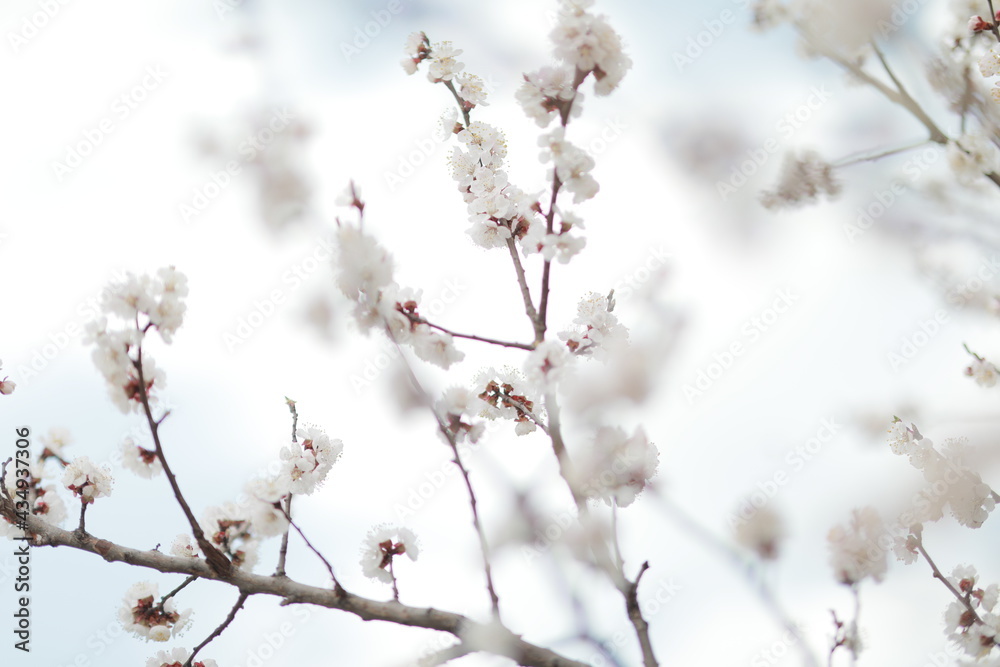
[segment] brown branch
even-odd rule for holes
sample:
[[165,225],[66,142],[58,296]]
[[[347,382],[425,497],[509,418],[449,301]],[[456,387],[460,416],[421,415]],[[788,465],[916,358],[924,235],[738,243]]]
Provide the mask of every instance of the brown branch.
[[[120,562],[165,573],[176,573],[225,582],[248,595],[269,595],[282,598],[282,604],[310,604],[353,614],[364,620],[380,620],[410,627],[416,627],[446,632],[460,638],[464,632],[497,632],[496,624],[483,625],[463,615],[430,608],[413,607],[394,602],[382,602],[343,592],[307,585],[290,579],[257,575],[235,568],[223,577],[202,559],[170,556],[155,550],[139,550],[116,544],[92,535],[83,536],[54,526],[31,514],[27,520],[29,532],[35,535],[33,546],[66,547],[99,555],[107,562]],[[526,667],[591,667],[584,663],[566,658],[550,650],[532,644],[507,631],[502,647],[497,647],[498,654],[512,659]],[[8,499],[0,499],[0,515],[14,517],[14,506]]]
[[224,577],[232,570],[232,564],[221,552],[209,542],[184,497],[173,473],[167,461],[159,438],[158,431],[160,424],[153,417],[149,402],[149,397],[142,369],[142,348],[141,343],[138,347],[138,360],[132,362],[138,374],[139,396],[148,422],[155,447],[156,454],[161,464],[174,494],[191,527],[195,539],[206,558],[213,571]]
[[215,629],[206,639],[193,650],[191,655],[184,664],[184,667],[192,667],[194,659],[198,652],[216,638],[222,634],[225,630],[234,620],[239,610],[242,609],[245,602],[250,595],[245,592],[241,592],[240,596],[227,617],[220,626]]

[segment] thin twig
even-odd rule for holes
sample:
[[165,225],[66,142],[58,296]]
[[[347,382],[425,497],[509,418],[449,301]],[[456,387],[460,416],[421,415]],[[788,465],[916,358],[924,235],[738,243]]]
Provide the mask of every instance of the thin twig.
[[922,542],[922,535],[918,532],[913,533],[915,539],[916,547],[931,568],[933,577],[941,581],[944,586],[952,593],[954,597],[962,603],[970,614],[976,623],[983,624],[982,620],[979,616],[969,600],[968,596],[962,595],[939,569],[927,552]]
[[534,345],[525,343],[503,341],[495,339],[469,334],[464,334],[455,332],[444,327],[430,322],[420,317],[410,317],[411,321],[416,321],[443,332],[457,338],[462,338],[504,347],[521,349],[530,351],[534,349]]
[[835,168],[840,168],[864,162],[875,161],[893,155],[916,149],[933,142],[929,139],[921,139],[920,141],[909,143],[905,145],[890,149],[877,151],[867,151],[850,155],[833,162],[831,166]]
[[467,491],[472,512],[473,524],[479,540],[487,588],[491,602],[491,607],[494,618],[500,621],[499,599],[494,587],[489,546],[480,520],[476,495],[473,489],[468,471],[461,459],[455,436],[449,429],[438,413],[428,395],[416,377],[405,355],[388,326],[386,326],[386,332],[398,352],[404,368],[415,391],[424,398],[425,403],[433,414],[440,431],[445,438],[452,452],[454,462],[462,475]]
[[519,251],[513,238],[507,238],[506,243],[512,260],[525,308],[525,312],[531,322],[535,336],[535,344],[540,343],[544,338],[544,333],[540,334],[539,315],[535,308],[526,279],[524,269],[520,259]]
[[85,525],[85,515],[87,507],[87,501],[81,497],[81,507],[80,514],[79,525],[77,529],[80,534],[86,534]]
[[280,504],[276,505],[283,513],[290,526],[296,530],[307,546],[321,560],[328,571],[330,577],[334,584],[334,590],[343,592],[344,590],[339,583],[335,575],[331,564],[313,544],[309,540],[304,533]]
[[138,374],[138,384],[139,396],[148,422],[155,447],[156,455],[160,461],[173,493],[188,521],[195,539],[213,570],[223,578],[232,570],[232,564],[218,549],[207,540],[201,527],[192,512],[182,493],[175,477],[166,459],[158,434],[160,423],[153,418],[146,385],[142,369],[142,347],[141,342],[138,347],[137,361],[132,362]]
[[162,597],[158,604],[159,608],[163,606],[165,602],[178,593],[191,583],[200,578],[196,575],[191,575],[182,583],[174,589]]
[[192,667],[194,659],[200,650],[206,646],[217,637],[221,635],[234,620],[237,614],[244,604],[249,594],[241,591],[239,598],[222,624],[218,627],[200,644],[193,650],[191,655],[184,664],[184,667]]
[[[282,577],[286,576],[286,564],[289,536],[287,528],[283,533],[279,553],[278,562],[274,576],[278,577]],[[285,400],[292,416],[292,432],[291,436],[293,445],[297,443],[297,426],[298,416],[295,401],[286,397]],[[282,510],[286,517],[291,517],[291,512],[292,495],[290,492]]]
[[469,110],[470,112],[471,107],[467,107],[465,101],[461,97],[450,80],[444,80],[445,87],[451,92],[455,99],[461,113],[462,113],[466,129],[468,129],[471,124]]

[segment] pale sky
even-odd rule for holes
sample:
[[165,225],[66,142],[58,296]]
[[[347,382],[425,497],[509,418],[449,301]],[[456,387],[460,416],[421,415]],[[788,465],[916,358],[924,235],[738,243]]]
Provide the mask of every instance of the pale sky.
[[[163,479],[139,480],[113,459],[120,439],[141,423],[115,409],[79,335],[104,285],[122,271],[149,272],[173,264],[189,277],[188,314],[174,343],[150,348],[169,379],[164,397],[174,411],[163,428],[164,445],[192,505],[201,508],[233,498],[248,478],[276,457],[289,429],[285,395],[299,401],[300,416],[345,441],[345,452],[322,492],[296,505],[300,524],[333,562],[348,590],[384,600],[390,592],[360,575],[357,549],[371,525],[398,519],[398,509],[448,458],[427,414],[398,415],[383,365],[386,341],[359,336],[342,301],[336,303],[330,337],[322,337],[305,317],[313,299],[335,292],[327,252],[336,196],[353,177],[367,199],[366,223],[397,259],[399,283],[423,289],[426,303],[441,301],[440,321],[457,330],[526,341],[530,335],[506,253],[479,251],[467,239],[464,207],[450,179],[434,125],[451,101],[446,91],[400,69],[404,39],[415,29],[463,49],[467,69],[496,86],[489,105],[474,114],[507,132],[511,180],[526,190],[542,190],[546,168],[537,161],[537,129],[512,99],[522,72],[549,64],[547,3],[410,0],[356,53],[344,48],[386,3],[252,2],[12,2],[1,10],[0,79],[8,93],[1,117],[0,262],[7,287],[0,291],[0,360],[19,389],[0,402],[0,451],[13,451],[13,427],[28,424],[36,436],[61,426],[75,437],[70,452],[115,467],[116,492],[87,515],[92,533],[136,547],[167,545],[185,526]],[[852,508],[879,500],[916,472],[889,452],[880,434],[858,427],[861,416],[887,422],[917,404],[923,431],[935,439],[980,433],[991,397],[962,375],[965,341],[985,355],[994,353],[989,320],[946,305],[914,267],[909,250],[876,226],[852,242],[842,229],[907,160],[886,163],[881,176],[855,171],[843,201],[772,216],[755,199],[777,174],[781,153],[770,155],[745,186],[723,203],[714,184],[730,175],[731,155],[697,170],[687,159],[731,138],[742,155],[774,139],[782,149],[814,145],[834,157],[920,134],[872,94],[847,85],[833,66],[797,59],[791,34],[751,34],[740,2],[668,3],[598,0],[636,63],[617,93],[599,100],[590,92],[567,137],[593,150],[601,193],[577,209],[587,222],[587,248],[571,265],[554,267],[551,321],[568,325],[581,295],[643,280],[650,258],[671,257],[655,300],[683,314],[686,324],[657,394],[640,410],[622,413],[623,425],[643,424],[660,451],[659,489],[716,535],[728,540],[726,519],[742,498],[783,471],[789,479],[771,502],[784,513],[790,536],[785,557],[765,576],[822,658],[831,627],[829,608],[848,616],[853,602],[830,574],[824,537]],[[782,630],[763,611],[739,572],[690,537],[647,495],[621,515],[627,567],[650,561],[645,594],[679,589],[649,620],[664,665],[743,665],[782,639]],[[32,556],[33,651],[28,657],[0,642],[3,664],[37,666],[140,665],[162,647],[118,634],[117,606],[131,583],[150,578],[166,592],[183,578],[143,572],[68,550],[41,549]],[[265,637],[286,633],[264,665],[401,665],[435,642],[434,633],[365,623],[338,611],[281,609],[275,599],[252,599],[234,627],[200,654],[225,666],[253,667]],[[288,116],[310,130],[292,154],[316,194],[309,222],[275,233],[262,222],[249,161],[191,218],[181,212],[226,164],[198,153],[205,136],[236,147],[249,138],[248,119]],[[400,568],[403,600],[486,618],[478,554],[461,484],[452,478],[408,519],[423,540],[421,558]],[[862,623],[871,646],[861,665],[916,665],[946,646],[939,619],[949,598],[922,565],[892,565],[886,583],[862,586]],[[498,586],[513,630],[585,660],[593,650],[557,642],[571,616],[554,610],[561,574],[511,548],[497,554]],[[554,467],[542,438],[516,440],[504,430],[471,460],[487,531],[498,540],[512,499],[506,479],[533,485]],[[195,624],[182,639],[190,649],[221,622],[236,596],[220,584],[199,582],[180,603],[195,608]],[[417,370],[433,388],[468,382],[482,366],[521,365],[521,354],[461,342],[467,359],[447,374],[423,364]],[[1000,577],[982,551],[989,522],[979,533],[942,531],[937,546],[942,563],[976,562],[987,581]],[[609,637],[628,628],[621,602],[590,589],[593,622]],[[888,357],[942,309],[945,322],[913,359],[894,369]],[[736,342],[743,346],[725,373],[691,401],[684,389]],[[621,297],[616,313],[634,332],[658,334],[640,297]],[[297,579],[323,584],[323,567],[294,539],[289,569]],[[800,465],[789,454],[831,422],[841,425],[814,458]],[[806,104],[817,84],[832,92],[792,133],[780,121]],[[885,220],[886,226],[934,213],[909,195]],[[690,63],[676,57],[717,20],[724,26]],[[0,558],[0,614],[13,606],[9,555]],[[898,38],[901,55],[934,17],[929,8]],[[23,26],[50,5],[58,9],[35,34]],[[971,278],[988,256],[969,255],[958,273]],[[276,539],[263,548],[258,573],[273,569]],[[632,637],[619,649],[624,664],[639,664]],[[783,294],[788,308],[771,323],[768,311]],[[569,586],[590,587],[585,575],[568,571]],[[456,665],[511,664],[477,656]],[[554,512],[566,499],[542,489]],[[801,665],[794,650],[773,665]]]

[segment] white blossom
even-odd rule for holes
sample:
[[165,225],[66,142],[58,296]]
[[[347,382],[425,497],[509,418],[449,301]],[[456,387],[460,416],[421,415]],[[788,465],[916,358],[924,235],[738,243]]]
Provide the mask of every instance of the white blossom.
[[541,343],[530,353],[524,363],[524,373],[529,386],[543,393],[550,391],[556,387],[559,382],[567,376],[571,368],[572,358],[568,349],[564,344],[554,341],[546,341]]
[[199,557],[199,549],[190,536],[186,534],[178,534],[171,543],[170,554],[177,557],[190,557],[195,558]]
[[603,499],[608,505],[615,504],[620,507],[626,507],[633,502],[656,472],[658,465],[659,452],[655,445],[649,441],[643,429],[638,427],[632,436],[627,436],[622,428],[601,427],[597,431],[591,446],[577,462],[576,483],[581,492],[588,497]]
[[[343,442],[338,439],[331,439],[324,430],[316,426],[306,426],[299,429],[296,434],[299,441],[283,448],[281,452],[288,490],[296,494],[309,495],[321,486],[330,471],[343,452]],[[273,495],[283,493],[280,486],[272,486],[270,498],[278,499]]]
[[827,540],[830,551],[830,563],[839,582],[844,584],[853,585],[869,577],[878,582],[882,580],[887,569],[886,552],[880,544],[880,540],[885,534],[884,526],[876,510],[870,507],[852,511],[852,516],[848,525],[836,525],[828,533]]
[[379,524],[370,530],[362,545],[360,562],[363,572],[367,577],[387,583],[392,583],[393,576],[389,569],[394,557],[404,554],[414,562],[419,554],[419,543],[414,533],[409,528],[384,524]]
[[778,558],[779,544],[786,535],[784,523],[780,515],[769,507],[765,506],[756,509],[750,517],[740,521],[735,529],[735,536],[737,543],[766,560],[772,560]]
[[88,504],[93,503],[97,498],[110,496],[112,490],[113,478],[107,467],[99,467],[92,463],[88,457],[76,457],[65,469],[62,480],[63,485],[84,502]]
[[154,451],[145,448],[140,445],[132,437],[126,437],[120,445],[122,452],[122,466],[143,478],[149,479],[158,475],[162,472],[162,464]]
[[595,79],[595,91],[597,95],[607,95],[617,87],[632,64],[631,59],[624,53],[621,38],[610,26],[604,16],[595,16],[585,10],[593,3],[576,0],[563,0],[556,27],[549,33],[554,45],[554,56],[584,74],[593,72]]
[[175,600],[172,596],[161,605],[157,585],[146,580],[132,585],[125,594],[118,615],[126,631],[148,640],[157,641],[165,641],[182,633],[190,621],[191,610],[178,611]]

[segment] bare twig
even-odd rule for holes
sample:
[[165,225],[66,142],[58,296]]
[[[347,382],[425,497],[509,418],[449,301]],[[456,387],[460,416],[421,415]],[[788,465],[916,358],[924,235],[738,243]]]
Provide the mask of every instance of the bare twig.
[[316,554],[318,558],[322,561],[327,570],[330,577],[334,584],[334,590],[343,594],[344,590],[339,583],[335,575],[331,564],[313,544],[308,539],[304,533],[292,519],[285,509],[279,503],[277,507],[282,511],[290,526],[296,530],[305,543],[307,547]]
[[432,323],[421,317],[416,317],[408,315],[411,320],[416,322],[421,323],[457,338],[467,339],[490,344],[503,347],[516,348],[530,351],[534,349],[534,345],[525,343],[503,341],[495,339],[469,334],[458,333],[439,325]]
[[190,584],[199,578],[197,575],[192,575],[187,578],[181,584],[161,598],[157,606],[162,607],[168,599],[174,596]]
[[919,530],[912,533],[915,538],[916,546],[919,552],[927,562],[931,569],[934,578],[940,580],[945,587],[952,593],[954,597],[962,603],[973,619],[977,624],[982,624],[983,622],[972,605],[969,596],[961,594],[948,579],[939,569],[927,552],[922,542],[922,535]]
[[184,664],[184,667],[192,667],[194,659],[201,649],[206,646],[217,637],[221,635],[234,620],[237,614],[244,604],[249,595],[248,593],[241,592],[240,596],[227,617],[220,626],[219,626],[200,644],[193,650],[190,656]]
[[454,462],[462,475],[467,491],[472,512],[473,524],[479,540],[482,557],[487,589],[490,597],[492,613],[496,620],[500,619],[499,604],[499,599],[495,589],[492,577],[492,569],[489,546],[480,520],[476,495],[472,486],[468,470],[461,459],[455,436],[447,426],[438,413],[429,397],[416,377],[403,351],[387,325],[386,332],[396,348],[411,383],[416,391],[423,396],[425,404],[429,407],[433,414],[440,431],[445,438],[452,452]]

